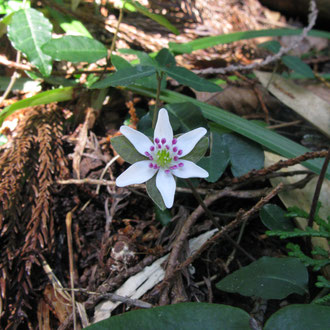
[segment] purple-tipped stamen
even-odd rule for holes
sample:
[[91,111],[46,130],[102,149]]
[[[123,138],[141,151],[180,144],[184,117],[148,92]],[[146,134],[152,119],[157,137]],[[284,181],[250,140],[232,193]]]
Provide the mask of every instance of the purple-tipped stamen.
[[149,163],[149,168],[153,168],[154,164],[153,166],[153,163]]
[[152,147],[151,145],[150,150],[152,153],[155,149],[155,147],[153,146]]
[[152,162],[153,158],[150,154],[149,159],[150,160],[151,160]]
[[182,155],[183,151],[184,150],[179,150],[178,153],[178,155]]
[[175,145],[177,143],[177,139],[175,137],[172,141],[172,145]]
[[173,152],[177,152],[178,148],[176,147],[174,147],[173,150]]
[[168,151],[169,149],[171,148],[167,145],[165,146]]
[[146,151],[144,154],[148,157],[150,156],[150,153]]
[[179,166],[176,165],[174,165],[169,168],[172,170],[178,169],[176,168]]
[[165,144],[166,143],[166,139],[164,138],[162,138],[161,141],[162,144]]
[[171,173],[170,172],[170,170],[166,169],[165,172],[167,174]]
[[160,150],[162,147],[159,143],[157,146]]
[[159,138],[155,138],[155,140],[154,140],[156,144],[159,144],[160,141]]
[[156,164],[154,164],[153,167],[154,169],[158,169],[158,165]]
[[174,156],[173,159],[174,161],[178,161],[179,157],[178,156]]
[[185,165],[183,163],[179,163],[178,165],[179,167],[183,167]]

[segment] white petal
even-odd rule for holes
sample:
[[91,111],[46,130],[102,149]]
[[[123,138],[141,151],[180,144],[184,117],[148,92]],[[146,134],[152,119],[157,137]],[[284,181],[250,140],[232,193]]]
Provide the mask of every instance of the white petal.
[[145,155],[145,151],[150,151],[150,147],[153,145],[149,138],[145,135],[142,133],[127,126],[121,126],[120,128],[120,132],[132,143],[135,148],[140,154]]
[[184,164],[184,166],[174,170],[172,170],[173,175],[174,175],[180,178],[191,178],[195,177],[200,178],[205,178],[209,176],[208,172],[194,163],[190,161],[186,160],[181,160],[180,158],[180,162]]
[[147,181],[153,177],[157,171],[156,169],[150,168],[149,167],[150,161],[146,160],[144,161],[140,161],[133,164],[116,179],[116,184],[118,187],[122,187],[133,184],[138,184],[143,183]]
[[160,169],[156,177],[156,186],[158,190],[159,190],[164,201],[165,205],[167,208],[171,208],[173,205],[176,186],[176,183],[174,178],[171,173],[167,173],[162,169]]
[[157,123],[156,124],[154,134],[154,139],[158,137],[160,139],[165,138],[167,144],[171,144],[173,139],[173,132],[169,119],[168,113],[166,109],[164,108],[163,108],[159,110],[158,115]]
[[179,156],[182,157],[188,154],[196,145],[199,141],[207,132],[206,128],[201,127],[195,129],[180,136],[177,140],[177,148],[182,150],[184,152]]

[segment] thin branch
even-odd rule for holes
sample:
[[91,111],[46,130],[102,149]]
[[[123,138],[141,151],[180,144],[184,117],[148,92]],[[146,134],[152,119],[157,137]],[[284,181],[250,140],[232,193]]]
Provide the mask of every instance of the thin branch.
[[310,0],[310,12],[308,16],[308,24],[303,30],[300,36],[289,46],[285,47],[281,47],[278,53],[271,55],[267,57],[262,61],[253,63],[249,65],[231,65],[227,67],[223,68],[211,68],[199,70],[194,70],[195,73],[204,74],[223,74],[234,71],[243,70],[250,70],[258,68],[263,67],[271,63],[280,59],[281,57],[297,47],[307,36],[309,32],[315,24],[317,18],[318,12],[316,4],[314,0]]
[[[181,271],[197,259],[203,252],[220,239],[223,238],[225,233],[227,234],[241,224],[247,221],[251,216],[257,212],[275,196],[281,191],[283,187],[283,183],[281,183],[271,191],[268,195],[263,198],[255,205],[249,210],[245,212],[239,212],[235,220],[230,223],[222,228],[222,230],[217,233],[200,247],[199,250],[185,260],[185,261],[175,268],[171,269],[171,272],[167,273],[163,282],[162,286],[168,285],[170,281],[174,278],[177,273]],[[213,199],[217,196],[213,196],[212,202],[216,201]]]

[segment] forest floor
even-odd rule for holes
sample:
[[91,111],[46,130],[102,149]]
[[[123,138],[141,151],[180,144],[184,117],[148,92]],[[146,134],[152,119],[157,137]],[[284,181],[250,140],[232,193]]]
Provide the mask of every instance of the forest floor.
[[[197,189],[219,227],[224,233],[195,255],[188,243],[190,239],[216,228],[187,185],[178,186],[173,208],[167,212],[157,212],[143,185],[121,188],[116,187],[114,179],[129,166],[115,152],[111,146],[111,138],[118,135],[119,127],[127,120],[137,125],[139,111],[154,104],[154,100],[120,89],[113,89],[101,109],[91,115],[86,107],[92,94],[82,92],[76,100],[17,111],[4,122],[1,132],[9,141],[1,146],[0,157],[4,157],[10,147],[19,148],[8,158],[13,170],[1,173],[2,188],[0,192],[4,197],[10,186],[12,194],[20,190],[16,175],[27,166],[33,168],[38,160],[33,158],[43,150],[31,147],[35,143],[44,147],[44,166],[49,169],[44,177],[37,174],[26,183],[14,206],[17,219],[15,234],[9,235],[10,225],[1,224],[1,245],[6,247],[0,256],[9,262],[10,286],[1,274],[2,313],[6,317],[1,326],[37,329],[71,329],[73,320],[71,290],[64,290],[74,284],[79,326],[113,315],[144,307],[144,303],[154,306],[196,301],[228,305],[243,308],[261,324],[282,306],[310,301],[319,291],[311,283],[309,297],[293,294],[284,299],[265,300],[222,291],[214,286],[224,277],[264,256],[277,257],[287,256],[287,241],[265,235],[267,228],[260,219],[259,212],[269,201],[283,208],[287,206],[285,198],[277,193],[281,179],[287,191],[294,195],[304,187],[313,195],[317,177],[306,170],[306,176],[289,182],[279,171],[284,165],[267,158],[263,169],[235,178],[229,167],[215,183],[202,181]],[[256,45],[271,39],[265,37],[220,45],[175,57],[178,64],[202,74],[204,69],[212,69],[203,77],[224,79],[224,91],[210,97],[207,93],[194,91],[171,80],[167,80],[167,88],[210,103],[244,118],[263,121],[275,131],[307,147],[316,154],[329,146],[329,139],[314,126],[263,87],[256,77],[247,76],[251,71],[217,74],[211,72],[230,64],[250,65],[266,57],[265,52]],[[232,32],[298,26],[304,26],[299,20],[290,19],[261,5],[257,0],[239,1],[196,0],[176,2],[153,2],[148,6],[155,12],[164,14],[182,33],[176,37],[150,19],[133,13],[125,13],[115,48],[131,48],[148,52],[158,51],[170,42],[187,42],[201,37],[219,35]],[[95,38],[110,46],[120,12],[112,7],[113,3],[95,8],[92,1],[84,1],[76,15],[86,26]],[[119,294],[121,285],[169,252],[175,264],[163,262],[159,269],[163,271],[138,298],[127,298],[129,294]],[[297,56],[314,52],[306,61],[317,74],[330,72],[329,43],[323,39],[309,38],[294,51]],[[329,102],[329,82],[315,79],[311,82],[299,84]],[[4,35],[1,40],[0,54],[11,61],[15,60],[15,51]],[[4,102],[4,107],[34,94],[22,91],[14,91]],[[79,66],[70,64],[63,68],[61,62],[55,65],[69,77]],[[13,68],[1,66],[0,75],[10,77]],[[293,239],[306,251],[309,244],[302,238]],[[279,42],[290,44],[293,40],[282,36]],[[272,72],[276,64],[269,64],[263,69]],[[300,158],[288,164],[296,165],[308,158]],[[44,226],[34,227],[35,219],[40,219]],[[46,140],[47,130],[52,130],[53,138]],[[10,245],[16,246],[17,253],[9,253]],[[275,169],[268,169],[273,162],[279,166]],[[228,77],[233,74],[239,79],[233,81]],[[24,148],[30,148],[28,153],[20,154]],[[88,75],[81,75],[80,79],[82,83]],[[126,55],[129,61],[135,58],[131,55]],[[49,241],[39,238],[45,234]],[[188,235],[181,235],[184,227]],[[37,132],[33,139],[30,132]],[[60,173],[55,179],[52,173]],[[311,272],[311,280],[317,276]],[[91,65],[87,70],[97,69]],[[49,1],[41,1],[43,6]],[[119,296],[111,296],[115,291]]]

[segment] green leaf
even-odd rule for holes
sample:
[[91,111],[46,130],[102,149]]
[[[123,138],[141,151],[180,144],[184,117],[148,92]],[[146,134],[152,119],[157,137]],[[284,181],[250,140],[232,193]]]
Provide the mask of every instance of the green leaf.
[[191,87],[198,91],[215,92],[223,91],[221,87],[205,79],[201,78],[194,73],[187,69],[183,67],[173,66],[169,66],[171,67],[163,67],[163,69],[169,76],[173,78],[181,84]]
[[175,66],[176,64],[175,58],[174,57],[170,51],[166,48],[162,48],[158,53],[155,58],[155,60],[160,67],[164,67]]
[[264,330],[281,330],[285,329],[296,330],[324,330],[329,328],[330,320],[330,306],[322,306],[311,304],[295,304],[284,307],[272,315],[267,321],[265,325]]
[[254,296],[266,299],[282,299],[293,293],[296,293],[302,295],[308,293],[308,272],[305,266],[297,258],[281,258],[263,257],[258,260],[245,267],[243,267],[227,276],[216,285],[217,288],[227,292],[238,293],[245,296]]
[[260,217],[262,222],[268,229],[273,230],[290,231],[294,230],[295,227],[291,221],[291,219],[285,216],[286,212],[281,208],[278,206],[274,204],[265,204],[260,211]]
[[186,156],[182,157],[182,159],[189,160],[195,163],[197,163],[205,154],[207,150],[209,145],[209,141],[208,137],[203,136],[201,139],[196,145],[192,151],[188,154]]
[[94,39],[88,37],[82,36],[64,36],[57,39],[52,39],[42,46],[43,52],[51,56],[57,61],[64,60],[72,62],[85,62],[92,63],[98,60],[107,56],[107,50],[102,43]]
[[12,114],[17,110],[38,105],[44,104],[48,104],[54,102],[60,102],[64,101],[71,100],[73,95],[73,87],[66,87],[64,88],[56,89],[43,92],[26,99],[18,101],[15,103],[3,109],[0,113],[0,126],[1,126],[5,118]]
[[264,153],[262,149],[259,144],[257,144],[252,141],[233,134],[224,134],[223,139],[224,137],[225,144],[227,145],[230,157],[231,168],[232,174],[236,177],[241,176],[245,174],[254,169],[258,170],[264,167]]
[[156,186],[156,175],[154,175],[151,179],[146,182],[146,190],[149,196],[160,210],[162,211],[166,210],[166,206],[165,205],[162,197],[159,191]]
[[113,74],[109,75],[104,79],[95,83],[91,87],[92,89],[99,88],[105,88],[111,86],[126,86],[134,82],[143,77],[149,76],[155,73],[155,68],[150,66],[141,66],[139,65],[134,67],[122,69],[119,70]]
[[133,66],[127,60],[120,56],[116,55],[112,55],[111,57],[111,61],[112,65],[116,68],[117,71],[121,69],[130,68]]
[[52,68],[52,58],[44,53],[41,49],[42,45],[51,39],[52,24],[43,16],[41,12],[31,8],[30,8],[20,10],[14,14],[8,28],[8,36],[15,48],[16,49],[24,53],[27,57],[31,64],[35,65],[44,76],[49,76]]
[[[302,33],[302,29],[295,29],[282,28],[278,29],[273,29],[257,30],[236,32],[217,36],[199,38],[187,43],[181,44],[169,42],[169,49],[175,53],[180,54],[189,53],[196,50],[203,49],[216,46],[217,45],[231,43],[236,41],[256,38],[260,37],[277,36],[284,36],[299,35]],[[330,39],[330,32],[323,31],[317,30],[311,30],[307,35],[318,37]]]
[[313,71],[310,67],[310,66],[305,63],[299,58],[297,56],[285,55],[281,57],[281,59],[284,64],[289,68],[297,73],[302,74],[304,77],[309,78],[315,78],[314,72]]
[[142,330],[172,330],[176,329],[185,330],[198,330],[202,329],[223,330],[250,330],[249,321],[250,317],[244,310],[226,305],[191,302],[193,303],[182,303],[158,307],[142,310],[142,309],[124,313],[124,314],[113,316],[108,319],[92,325],[85,329],[91,330],[112,329],[119,330]]
[[[157,207],[157,205],[155,205],[154,209],[155,213],[155,217],[156,221],[158,221],[164,226],[168,225],[170,222],[172,218],[171,212],[168,209],[162,210]],[[0,137],[1,139],[1,135]]]
[[55,20],[59,23],[60,27],[67,33],[75,33],[86,37],[93,38],[92,36],[82,23],[78,20],[71,16],[62,14],[62,13],[50,7],[47,7],[47,9]]
[[169,111],[169,113],[173,115],[175,119],[175,122],[179,124],[179,126],[183,132],[187,132],[194,129],[199,127],[203,127],[208,128],[208,124],[202,113],[200,108],[192,103],[188,102],[186,103],[175,103],[168,105],[167,104],[165,108]]
[[0,15],[7,15],[19,10],[25,7],[25,8],[30,7],[30,1],[26,1],[24,5],[22,1],[23,0],[0,0]]
[[[169,103],[190,102],[200,107],[205,118],[210,120],[248,138],[285,157],[289,158],[296,157],[307,152],[310,152],[310,150],[274,132],[252,122],[217,107],[197,100],[191,97],[168,90],[165,90],[160,92],[160,99],[165,102]],[[154,89],[150,89],[135,85],[133,86],[129,86],[128,89],[139,94],[155,98],[157,93]],[[323,159],[315,159],[301,163],[306,167],[319,174],[323,164]],[[329,167],[326,173],[326,177],[330,180],[330,169]]]
[[139,153],[131,143],[125,136],[121,135],[122,136],[113,137],[111,140],[111,144],[118,154],[127,162],[131,164],[132,164],[138,161],[147,160],[147,158]]
[[209,173],[209,177],[204,180],[214,183],[220,178],[228,165],[230,160],[228,148],[222,136],[212,131],[211,136],[211,147],[210,156],[202,158],[199,162],[198,165],[205,169]]
[[136,1],[132,0],[127,0],[126,3],[131,4],[137,11],[146,16],[150,18],[155,21],[161,25],[165,27],[173,33],[177,35],[179,34],[179,32],[176,28],[176,27],[171,24],[165,17],[161,15],[155,14],[151,12],[145,7]]

